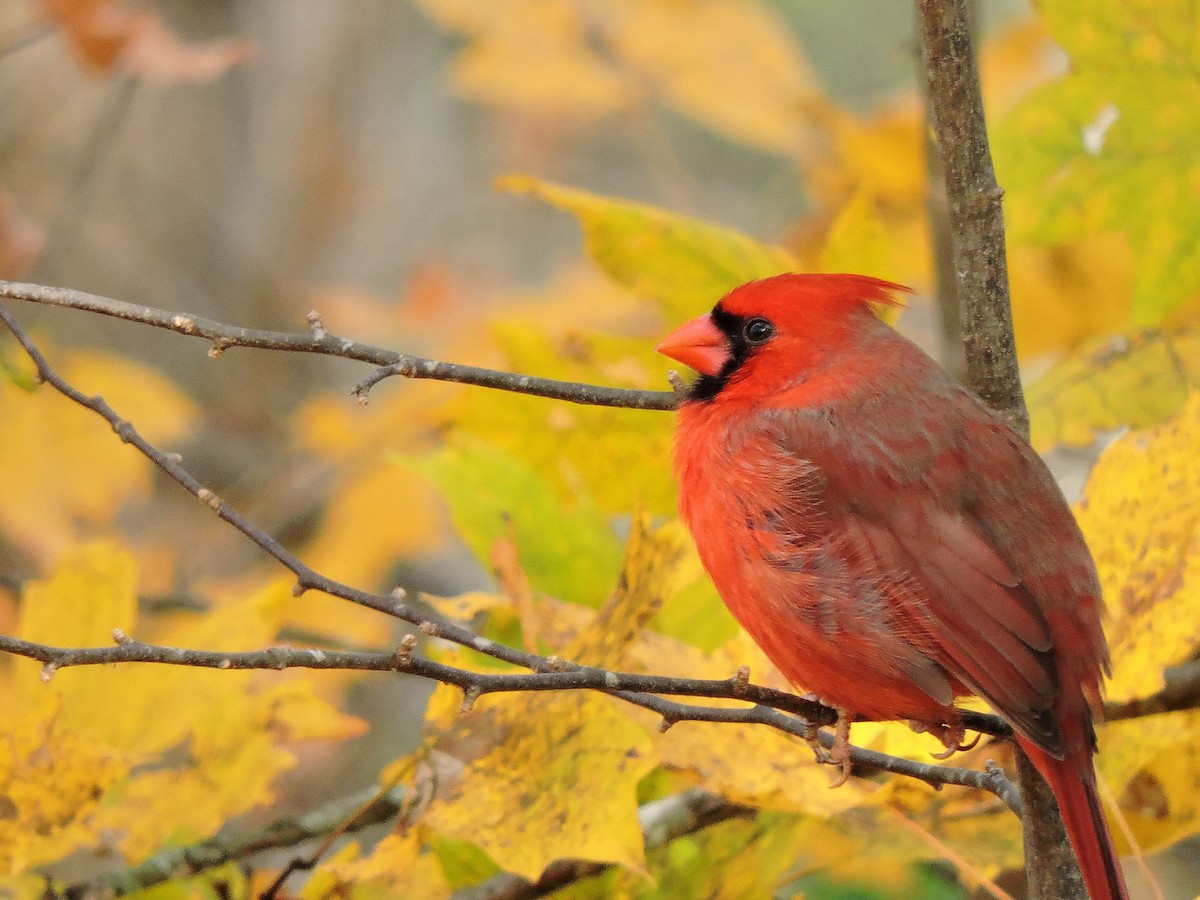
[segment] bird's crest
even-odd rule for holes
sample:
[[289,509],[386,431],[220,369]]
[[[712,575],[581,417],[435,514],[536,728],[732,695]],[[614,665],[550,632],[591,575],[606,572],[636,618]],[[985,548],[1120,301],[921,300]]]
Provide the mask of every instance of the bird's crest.
[[726,312],[741,316],[764,316],[778,323],[811,320],[815,318],[840,319],[873,303],[891,306],[902,305],[893,295],[898,292],[912,294],[912,289],[899,284],[867,276],[848,274],[814,274],[788,273],[753,281],[734,289],[723,298],[720,305]]

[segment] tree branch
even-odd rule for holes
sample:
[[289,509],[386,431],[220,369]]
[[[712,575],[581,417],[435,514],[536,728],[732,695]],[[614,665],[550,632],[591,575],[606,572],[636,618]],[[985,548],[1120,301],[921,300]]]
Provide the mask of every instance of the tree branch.
[[67,900],[84,900],[124,896],[142,891],[175,878],[191,876],[236,861],[241,861],[266,850],[289,847],[334,834],[346,834],[384,823],[396,816],[403,807],[405,789],[398,787],[381,793],[376,786],[332,803],[294,819],[280,819],[261,832],[237,837],[215,837],[189,846],[169,848],[153,855],[134,867],[100,876],[90,881],[77,883],[57,892],[48,888],[45,896]]
[[322,354],[373,364],[380,368],[351,391],[365,402],[373,384],[393,376],[460,383],[587,405],[661,411],[675,409],[679,400],[675,391],[645,391],[607,387],[542,378],[444,362],[392,351],[327,333],[317,313],[309,314],[310,334],[303,334],[241,328],[187,314],[177,313],[64,288],[0,281],[0,297],[91,312],[172,331],[182,335],[205,339],[211,343],[210,355],[216,356],[233,347]]
[[[835,736],[817,730],[817,725],[831,722],[832,711],[817,702],[749,683],[742,672],[727,680],[690,679],[616,672],[578,665],[554,658],[543,660],[548,670],[524,674],[477,672],[448,665],[412,654],[417,639],[410,634],[394,654],[279,647],[243,652],[217,652],[144,644],[117,632],[115,646],[99,648],[57,648],[0,635],[0,651],[43,661],[45,679],[61,668],[80,665],[108,665],[118,663],[153,663],[229,670],[301,668],[399,672],[453,685],[464,692],[464,713],[484,694],[570,690],[594,690],[612,695],[661,715],[664,729],[685,720],[732,724],[762,724],[832,749]],[[913,777],[934,786],[952,784],[990,791],[1017,812],[1021,801],[1012,785],[999,773],[928,764],[853,747],[850,760],[860,769],[877,770]],[[991,715],[963,712],[968,728],[1001,737],[1012,735],[1006,724]],[[746,701],[755,705],[746,707],[711,707],[665,700],[653,694]]]

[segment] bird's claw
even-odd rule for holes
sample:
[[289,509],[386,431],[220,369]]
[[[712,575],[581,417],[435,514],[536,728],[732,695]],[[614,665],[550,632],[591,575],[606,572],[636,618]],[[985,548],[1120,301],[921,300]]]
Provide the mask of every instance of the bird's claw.
[[945,760],[957,752],[972,750],[978,743],[981,736],[977,734],[969,743],[964,743],[966,730],[961,721],[956,721],[933,728],[932,732],[943,744],[946,750],[930,754],[934,759]]
[[850,727],[855,717],[853,713],[841,707],[836,708],[838,716],[835,728],[835,743],[825,757],[825,762],[839,767],[839,774],[830,784],[831,788],[838,788],[848,781],[852,772],[851,748],[850,743]]

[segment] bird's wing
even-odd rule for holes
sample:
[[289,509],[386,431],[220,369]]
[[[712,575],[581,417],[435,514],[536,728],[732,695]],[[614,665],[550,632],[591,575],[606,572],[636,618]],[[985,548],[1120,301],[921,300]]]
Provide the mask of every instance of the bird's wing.
[[[1041,593],[1046,581],[1026,559],[1038,560],[1039,542],[1054,541],[1053,530],[1039,520],[1042,509],[1024,507],[1019,498],[1042,505],[1046,487],[1040,461],[1002,425],[969,407],[967,416],[948,415],[945,402],[904,422],[886,418],[887,432],[872,427],[871,409],[851,423],[832,420],[832,410],[776,410],[766,419],[779,448],[817,471],[816,487],[823,528],[849,553],[874,564],[884,580],[909,584],[910,589],[890,594],[914,640],[948,675],[988,701],[1020,731],[1055,756],[1065,749],[1053,710],[1060,685],[1054,644],[1058,622],[1051,622],[1052,601]],[[980,472],[1004,473],[1003,484],[991,484]],[[812,532],[811,503],[804,524]],[[968,446],[971,436],[982,446]]]

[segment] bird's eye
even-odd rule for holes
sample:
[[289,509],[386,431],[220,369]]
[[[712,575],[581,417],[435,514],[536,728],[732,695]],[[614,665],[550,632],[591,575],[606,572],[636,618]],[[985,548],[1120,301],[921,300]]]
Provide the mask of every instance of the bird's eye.
[[773,324],[765,318],[754,318],[747,322],[743,329],[743,336],[750,344],[759,344],[763,343],[773,336],[775,330]]

